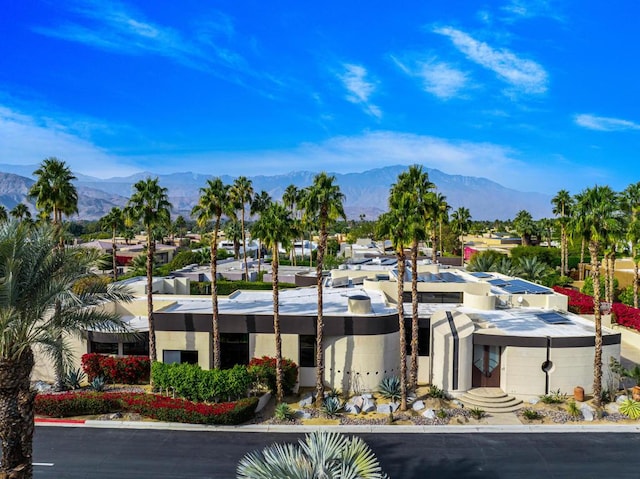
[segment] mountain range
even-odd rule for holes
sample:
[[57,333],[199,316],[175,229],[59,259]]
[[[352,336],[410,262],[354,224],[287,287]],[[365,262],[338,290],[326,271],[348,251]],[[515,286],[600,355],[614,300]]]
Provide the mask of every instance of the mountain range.
[[[513,219],[519,210],[527,210],[535,218],[549,217],[551,213],[550,195],[513,190],[485,178],[457,175],[449,175],[439,170],[424,167],[430,179],[437,187],[437,191],[445,195],[453,210],[461,206],[469,208],[473,220]],[[188,172],[180,172],[168,174],[154,174],[147,171],[128,176],[104,179],[77,174],[76,186],[79,198],[79,215],[74,219],[95,220],[104,215],[114,206],[124,206],[132,191],[132,186],[136,181],[149,177],[158,177],[160,184],[168,189],[169,197],[174,207],[173,214],[188,217],[192,207],[197,203],[200,189],[211,176]],[[374,219],[386,210],[389,189],[406,166],[394,165],[357,173],[335,174],[336,181],[345,195],[345,211],[349,219],[358,219],[363,213],[367,219]],[[26,199],[27,192],[34,181],[32,174],[39,165],[18,165],[0,164],[0,201],[7,209],[11,209],[19,202],[27,202],[33,206],[33,202]],[[264,190],[274,199],[280,199],[287,186],[293,184],[299,188],[303,188],[311,184],[316,173],[308,171],[295,171],[287,174],[268,176],[248,176],[256,192]],[[231,184],[235,178],[227,175],[220,175],[224,184]]]

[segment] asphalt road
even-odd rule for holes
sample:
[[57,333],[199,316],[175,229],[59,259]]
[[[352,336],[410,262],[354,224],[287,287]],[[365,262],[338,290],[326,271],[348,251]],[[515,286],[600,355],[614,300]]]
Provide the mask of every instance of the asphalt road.
[[[361,435],[376,453],[384,469],[392,479],[494,479],[498,478],[521,479],[528,478],[543,479],[568,478],[575,479],[640,478],[640,433],[582,433],[497,434],[493,433],[449,434],[373,434]],[[245,453],[276,442],[296,442],[299,434],[197,432],[47,427],[37,427],[34,445],[34,473],[36,479],[53,478],[108,478],[131,479],[234,478],[236,465]]]

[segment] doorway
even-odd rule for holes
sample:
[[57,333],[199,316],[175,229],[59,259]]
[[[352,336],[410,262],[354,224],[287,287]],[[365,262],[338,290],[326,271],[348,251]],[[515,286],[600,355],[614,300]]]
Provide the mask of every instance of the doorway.
[[473,352],[472,387],[491,387],[500,388],[500,370],[501,348],[500,346],[479,345],[475,344]]

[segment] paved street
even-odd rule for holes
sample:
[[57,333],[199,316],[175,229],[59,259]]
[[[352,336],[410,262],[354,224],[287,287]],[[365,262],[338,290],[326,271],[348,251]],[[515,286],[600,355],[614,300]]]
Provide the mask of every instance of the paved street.
[[[488,433],[458,434],[367,434],[361,435],[375,451],[385,470],[392,479],[421,479],[425,478],[452,479],[595,478],[611,477],[637,479],[640,466],[640,435],[631,433],[581,433],[492,434]],[[237,462],[245,453],[275,442],[295,441],[301,435],[291,434],[202,432],[44,427],[37,427],[36,432],[34,461],[36,478],[119,478],[123,479],[168,478],[234,478]]]

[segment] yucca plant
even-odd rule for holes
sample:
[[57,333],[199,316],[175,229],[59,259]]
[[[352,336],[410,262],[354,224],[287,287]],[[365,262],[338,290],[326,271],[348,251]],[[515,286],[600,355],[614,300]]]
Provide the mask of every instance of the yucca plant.
[[400,378],[397,376],[391,376],[383,378],[380,383],[378,389],[379,393],[383,398],[393,400],[391,401],[396,401],[400,399],[401,395]]
[[476,407],[469,409],[469,412],[473,418],[479,420],[486,416],[486,412],[483,409]]
[[332,418],[336,417],[340,413],[343,408],[343,404],[341,400],[337,397],[327,397],[323,400],[322,411],[327,417]]
[[448,397],[447,396],[446,392],[435,385],[430,385],[429,388],[427,395],[432,398],[442,399],[446,399]]
[[278,420],[283,421],[289,421],[295,418],[295,413],[288,404],[283,402],[278,404],[275,409],[274,413],[274,417]]
[[627,416],[631,419],[635,420],[640,418],[640,402],[632,399],[627,399],[620,404],[619,408],[619,412]]
[[66,373],[64,380],[64,385],[69,389],[73,390],[80,389],[82,383],[86,377],[85,373],[80,369],[71,370]]
[[317,431],[306,435],[298,444],[274,444],[260,451],[251,452],[242,458],[236,470],[236,479],[308,478],[333,477],[337,478],[388,479],[388,477],[382,470],[378,460],[367,444],[361,439],[357,437],[348,437],[335,432],[327,432]]
[[567,404],[567,410],[569,414],[572,418],[576,419],[580,418],[582,414],[577,404],[574,400],[570,400]]

